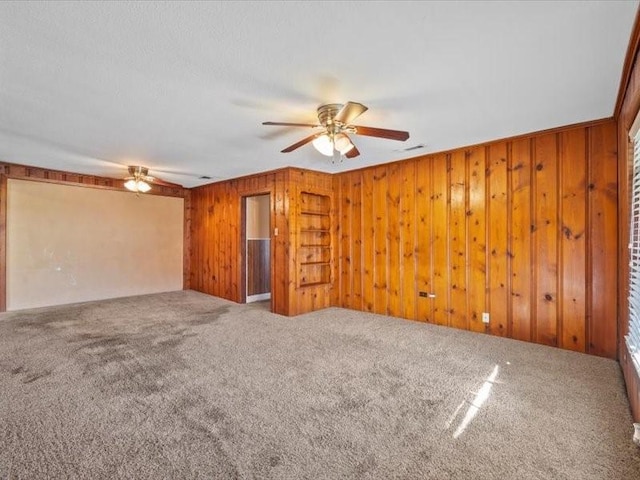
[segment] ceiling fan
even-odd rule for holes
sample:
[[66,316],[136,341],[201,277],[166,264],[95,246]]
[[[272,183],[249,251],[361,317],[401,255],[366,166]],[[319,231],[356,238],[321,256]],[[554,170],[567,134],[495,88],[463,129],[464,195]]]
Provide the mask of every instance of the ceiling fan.
[[129,176],[124,179],[124,185],[128,190],[141,193],[145,193],[151,190],[151,183],[158,185],[178,188],[182,188],[181,185],[165,181],[155,177],[148,175],[148,168],[140,166],[128,166],[128,170]]
[[350,101],[345,104],[331,104],[321,105],[317,110],[318,124],[291,123],[285,122],[263,122],[263,125],[299,127],[308,127],[321,130],[284,149],[281,153],[289,153],[306,144],[311,142],[318,151],[327,156],[333,156],[336,152],[348,158],[353,158],[361,154],[347,134],[352,134],[376,137],[401,141],[406,141],[409,137],[409,133],[405,131],[392,130],[354,125],[350,123],[369,109],[362,104]]

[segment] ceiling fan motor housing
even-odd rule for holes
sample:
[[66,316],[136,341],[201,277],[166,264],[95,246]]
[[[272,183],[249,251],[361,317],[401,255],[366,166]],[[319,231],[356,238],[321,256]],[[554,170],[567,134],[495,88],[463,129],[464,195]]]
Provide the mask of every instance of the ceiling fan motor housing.
[[139,166],[129,166],[128,169],[129,174],[137,178],[140,177],[146,177],[148,174],[148,168]]
[[318,107],[317,111],[319,122],[323,127],[329,128],[329,126],[334,124],[334,119],[338,112],[342,109],[343,105],[341,104],[328,104]]

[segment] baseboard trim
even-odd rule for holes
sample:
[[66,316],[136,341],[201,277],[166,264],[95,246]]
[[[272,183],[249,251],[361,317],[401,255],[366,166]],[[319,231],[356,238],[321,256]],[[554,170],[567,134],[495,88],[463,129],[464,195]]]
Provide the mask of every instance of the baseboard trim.
[[255,302],[267,300],[271,299],[271,293],[269,292],[267,293],[259,294],[248,296],[246,298],[246,303],[250,303]]

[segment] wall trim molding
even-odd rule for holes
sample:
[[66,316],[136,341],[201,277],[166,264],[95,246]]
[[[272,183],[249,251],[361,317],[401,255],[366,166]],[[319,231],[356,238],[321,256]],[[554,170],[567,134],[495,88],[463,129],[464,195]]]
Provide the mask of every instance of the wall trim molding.
[[623,66],[617,98],[614,110],[614,117],[617,118],[620,116],[632,73],[640,43],[640,7],[637,11],[627,49]]

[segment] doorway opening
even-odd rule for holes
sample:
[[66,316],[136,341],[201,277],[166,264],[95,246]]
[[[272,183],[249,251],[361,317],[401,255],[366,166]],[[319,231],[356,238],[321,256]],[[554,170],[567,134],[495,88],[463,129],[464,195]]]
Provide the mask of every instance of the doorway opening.
[[244,237],[243,241],[244,253],[244,287],[246,303],[271,300],[271,236],[270,193],[243,197],[244,215]]

